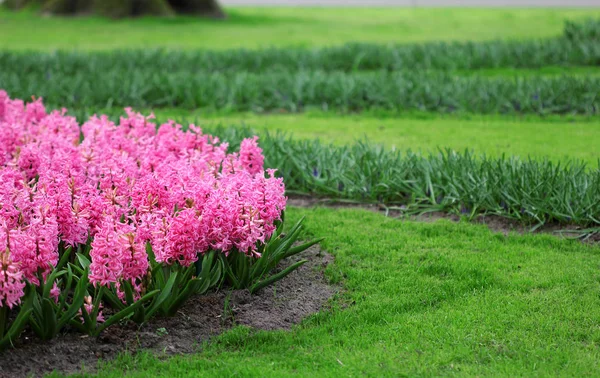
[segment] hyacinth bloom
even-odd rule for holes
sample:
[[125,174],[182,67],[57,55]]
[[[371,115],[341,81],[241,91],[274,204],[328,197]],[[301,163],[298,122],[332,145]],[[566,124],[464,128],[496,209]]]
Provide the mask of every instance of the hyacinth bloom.
[[19,270],[18,265],[11,261],[8,249],[0,255],[0,307],[5,307],[12,308],[20,303],[21,298],[24,294],[25,283],[22,276],[22,272]]
[[257,145],[258,137],[256,136],[251,139],[246,139],[242,142],[240,146],[239,159],[242,168],[251,174],[257,174],[263,172],[264,158],[262,153],[262,149]]
[[[76,247],[91,242],[89,279],[94,285],[119,287],[126,281],[140,294],[149,271],[149,263],[145,245],[151,244],[157,262],[167,265],[189,266],[210,249],[227,254],[234,249],[256,257],[258,246],[271,236],[286,204],[283,181],[275,176],[275,170],[264,170],[264,156],[257,137],[243,140],[238,153],[228,153],[229,146],[191,124],[187,131],[172,121],[159,126],[151,122],[154,116],[146,117],[126,108],[126,116],[114,123],[105,116],[94,116],[81,125],[64,110],[47,112],[40,98],[29,103],[11,99],[0,90],[0,204],[0,245],[8,251],[3,256],[2,303],[12,307],[18,303],[25,280],[38,285],[59,261],[59,245]],[[51,291],[54,298],[59,292],[57,286]]]

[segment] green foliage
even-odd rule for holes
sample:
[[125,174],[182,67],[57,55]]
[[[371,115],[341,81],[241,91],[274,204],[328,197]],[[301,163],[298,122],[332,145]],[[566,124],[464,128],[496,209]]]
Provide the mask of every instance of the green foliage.
[[110,326],[130,317],[146,303],[150,301],[159,293],[158,290],[152,291],[147,293],[132,303],[128,303],[123,309],[119,310],[115,313],[108,316],[103,320],[100,319],[101,304],[107,290],[105,287],[102,286],[93,291],[94,295],[90,297],[93,299],[91,312],[89,312],[82,306],[81,316],[84,319],[80,322],[74,319],[69,323],[83,333],[93,336],[98,336],[104,330]]
[[585,224],[600,224],[600,169],[589,170],[583,163],[573,162],[562,165],[546,161],[521,160],[517,158],[488,158],[484,156],[477,157],[468,152],[458,153],[448,150],[426,156],[409,152],[405,154],[383,150],[362,142],[350,147],[324,147],[321,143],[306,141],[281,143],[281,139],[273,138],[273,144],[267,145],[264,138],[262,143],[267,153],[266,160],[270,166],[278,167],[285,179],[288,190],[363,201],[403,204],[409,207],[404,211],[446,211],[473,216],[483,213],[492,214],[518,219],[524,223],[539,225],[550,222]]
[[565,23],[564,34],[567,39],[573,42],[580,43],[587,41],[595,42],[597,46],[600,41],[600,19],[590,19],[582,22],[578,22],[568,21]]
[[[481,214],[492,214],[514,219],[533,226],[556,222],[565,224],[600,225],[600,164],[591,167],[578,160],[556,162],[503,156],[498,158],[472,154],[469,150],[458,152],[447,149],[428,154],[389,150],[365,141],[345,146],[338,146],[314,140],[297,140],[280,133],[262,133],[260,142],[265,154],[265,164],[276,168],[285,181],[288,194],[309,194],[359,202],[383,203],[409,214],[433,211],[444,211],[471,217]],[[221,128],[213,130],[234,147],[243,139],[254,134],[249,128]]]
[[11,321],[9,308],[5,306],[0,307],[0,351],[13,345],[13,341],[17,339],[29,321],[33,308],[33,304],[34,292],[29,288],[26,289],[25,296],[21,299],[21,303],[17,311],[15,318]]
[[255,73],[307,71],[347,72],[383,70],[387,71],[410,70],[476,70],[490,68],[539,68],[547,66],[597,66],[600,61],[600,48],[595,40],[585,39],[575,43],[563,37],[544,40],[530,41],[444,42],[432,42],[423,44],[393,45],[351,43],[340,46],[315,49],[291,48],[272,48],[257,50],[242,49],[224,50],[195,50],[191,51],[148,49],[144,50],[134,49],[97,52],[60,51],[49,54],[37,52],[16,53],[4,51],[0,53],[0,66],[10,71],[33,72],[40,70],[56,75],[88,74],[98,70],[105,72],[133,72],[141,69],[155,72],[173,71],[195,75],[201,72],[250,72]]
[[0,87],[5,88],[11,97],[29,98],[33,95],[43,97],[47,106],[72,108],[85,107],[105,108],[130,106],[139,107],[178,107],[190,109],[203,108],[262,112],[280,110],[298,112],[311,107],[349,112],[377,109],[401,111],[415,110],[447,113],[458,112],[487,113],[584,114],[594,115],[600,113],[600,78],[581,78],[569,77],[547,78],[543,77],[509,78],[456,77],[450,74],[409,72],[328,73],[321,71],[259,74],[239,73],[231,75],[216,73],[201,73],[191,76],[184,72],[148,69],[128,72],[116,70],[88,72],[71,75],[53,74],[52,69],[40,68],[25,75],[20,71],[0,70]]
[[592,29],[588,24],[567,24],[565,36],[543,41],[505,41],[386,46],[365,44],[351,44],[340,47],[311,50],[294,48],[284,49],[180,52],[157,50],[133,50],[98,53],[61,52],[49,54],[0,52],[0,88],[7,90],[12,97],[43,96],[49,106],[73,108],[171,107],[263,112],[278,111],[297,112],[312,108],[350,112],[380,109],[391,111],[414,111],[527,114],[598,114],[600,79],[596,77],[480,77],[461,74],[464,70],[510,68],[536,68],[552,65],[597,65],[600,61],[600,46],[591,32],[587,32],[574,43],[570,39],[570,28]]
[[[95,337],[112,325],[130,320],[140,324],[145,323],[157,315],[172,316],[194,295],[202,295],[220,285],[226,276],[231,288],[236,289],[248,288],[252,293],[279,280],[303,264],[305,260],[297,262],[279,272],[274,271],[283,259],[293,256],[322,240],[318,239],[299,245],[294,245],[301,234],[301,220],[284,235],[283,220],[278,225],[276,232],[265,245],[259,246],[260,258],[250,257],[233,252],[227,258],[220,252],[212,250],[202,254],[194,265],[184,266],[178,264],[166,265],[158,263],[149,242],[146,248],[150,264],[150,272],[141,284],[143,290],[138,294],[130,281],[122,281],[109,287],[101,285],[92,285],[88,278],[90,262],[89,256],[90,244],[77,246],[77,254],[71,257],[72,247],[65,248],[60,244],[60,261],[44,280],[41,276],[39,285],[28,284],[17,315],[13,317],[6,306],[0,308],[0,350],[11,345],[28,323],[39,339],[47,341],[55,337],[69,325],[81,332]],[[60,291],[57,297],[51,294],[54,284]]]
[[503,41],[456,43],[432,43],[421,45],[393,45],[351,44],[339,47],[310,50],[294,48],[283,49],[181,52],[158,50],[129,50],[97,53],[59,52],[50,54],[0,52],[0,88],[7,90],[12,97],[43,96],[49,106],[73,108],[169,107],[215,109],[262,112],[277,111],[297,112],[312,108],[350,112],[378,109],[397,111],[416,111],[525,114],[598,114],[600,79],[596,77],[480,77],[461,74],[464,70],[510,68],[536,68],[552,65],[597,65],[600,61],[600,46],[591,32],[587,32],[574,43],[569,39],[573,28],[590,29],[589,24],[567,24],[565,34],[568,38],[560,37],[543,41]]
[[225,275],[227,282],[235,289],[247,289],[253,293],[280,280],[308,261],[306,260],[301,260],[294,263],[278,272],[275,271],[281,261],[285,259],[293,256],[322,241],[324,238],[315,239],[304,243],[300,245],[294,245],[297,241],[302,231],[302,224],[304,219],[300,219],[287,233],[283,234],[283,220],[278,226],[276,230],[267,243],[261,246],[258,251],[260,256],[250,256],[238,251],[232,251],[226,256],[221,256],[225,267]]
[[151,266],[151,280],[149,284],[149,288],[159,290],[161,293],[147,310],[143,310],[145,314],[142,318],[139,314],[134,317],[134,321],[141,323],[146,321],[158,311],[165,316],[173,316],[186,301],[193,295],[201,295],[214,288],[222,282],[223,274],[223,268],[221,260],[217,256],[217,252],[211,251],[199,257],[198,261],[193,265],[187,267],[176,265],[168,267],[156,262],[151,246],[148,244],[147,249]]
[[[127,292],[132,286],[123,285],[123,289],[126,293],[126,299],[125,303],[121,302],[115,294],[117,289],[113,286],[109,288],[100,285],[96,286],[88,284],[84,302],[79,313],[80,317],[75,317],[69,320],[69,324],[81,332],[93,336],[97,336],[104,330],[110,326],[131,317],[145,305],[147,305],[153,298],[159,294],[159,290],[148,291],[139,298],[133,299],[132,291]],[[76,263],[70,265],[80,276],[86,279],[89,271],[89,266],[91,262],[85,254],[77,253]],[[114,311],[109,314],[103,315],[102,310],[104,301],[115,306]],[[89,253],[89,244],[86,249]],[[91,308],[86,308],[87,304]]]
[[[49,340],[55,337],[65,326],[71,322],[82,307],[89,283],[87,270],[83,270],[82,274],[76,274],[68,262],[71,256],[72,247],[64,248],[64,244],[59,244],[59,250],[60,260],[57,265],[45,279],[39,276],[40,285],[29,284],[29,289],[33,294],[33,310],[29,320],[29,324],[36,335],[43,340]],[[50,293],[54,285],[60,290],[57,298],[53,298]]]

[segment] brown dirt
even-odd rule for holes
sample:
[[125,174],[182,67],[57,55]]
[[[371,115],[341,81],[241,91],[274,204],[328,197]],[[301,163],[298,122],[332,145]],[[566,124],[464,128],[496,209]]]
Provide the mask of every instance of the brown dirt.
[[140,350],[149,350],[158,355],[184,354],[197,352],[201,347],[202,343],[236,325],[242,325],[262,330],[288,329],[309,315],[318,312],[339,289],[328,284],[323,275],[324,267],[333,262],[333,257],[315,246],[290,260],[288,264],[301,258],[310,261],[282,280],[254,295],[246,291],[222,291],[192,298],[174,317],[154,319],[142,328],[130,323],[111,327],[97,338],[87,337],[77,333],[65,333],[49,342],[43,343],[26,331],[15,347],[0,354],[0,377],[41,376],[54,370],[64,373],[72,373],[80,371],[93,372],[99,359],[111,359],[121,352],[135,353]]
[[[381,204],[359,203],[333,199],[304,196],[295,196],[289,198],[287,203],[289,206],[302,207],[307,207],[322,206],[339,209],[344,208],[359,208],[384,214],[390,217],[428,222],[432,222],[442,219],[459,222],[461,217],[455,214],[451,214],[442,212],[432,212],[417,216],[408,216],[404,214],[401,207],[387,207]],[[522,224],[516,220],[494,215],[478,215],[472,222],[485,225],[492,231],[502,233],[506,235],[510,232],[515,232],[523,234],[531,232],[532,228]],[[582,229],[579,226],[573,225],[549,224],[538,228],[533,232],[552,234],[559,237],[572,238],[576,238],[582,234],[575,231]],[[590,243],[600,243],[600,233],[595,233],[583,241]]]

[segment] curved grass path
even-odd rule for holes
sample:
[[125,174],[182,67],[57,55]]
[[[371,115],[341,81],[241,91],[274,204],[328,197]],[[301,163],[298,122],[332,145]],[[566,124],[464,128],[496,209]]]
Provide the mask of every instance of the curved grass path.
[[117,361],[101,366],[100,376],[111,377],[134,376],[259,376],[263,377],[302,376],[430,376],[453,375],[496,376],[576,376],[600,374],[600,283],[600,248],[545,235],[503,235],[491,233],[485,226],[441,221],[430,224],[395,220],[362,210],[290,209],[287,214],[291,221],[305,214],[308,233],[328,237],[322,246],[337,258],[326,272],[333,282],[343,282],[347,290],[332,308],[311,317],[289,332],[256,332],[239,327],[217,338],[196,355],[158,359],[148,355],[124,356]]
[[[428,114],[397,116],[372,114],[342,115],[319,112],[300,114],[282,114],[260,115],[245,113],[215,115],[174,109],[154,110],[159,120],[174,119],[183,124],[193,123],[210,127],[218,125],[239,127],[245,125],[260,133],[265,130],[272,132],[281,131],[303,139],[318,139],[339,144],[350,144],[365,138],[374,143],[382,144],[388,148],[428,152],[449,148],[459,151],[472,150],[476,153],[497,157],[503,154],[540,159],[549,158],[554,161],[576,159],[585,161],[592,167],[597,167],[600,154],[597,147],[600,143],[600,120],[594,118],[534,117],[466,116],[441,116]],[[147,115],[151,111],[142,111]]]

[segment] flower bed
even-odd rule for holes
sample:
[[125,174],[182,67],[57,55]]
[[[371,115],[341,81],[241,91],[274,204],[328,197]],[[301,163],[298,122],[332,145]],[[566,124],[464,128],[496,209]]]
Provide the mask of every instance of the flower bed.
[[81,126],[63,110],[47,113],[40,99],[27,104],[20,100],[12,100],[0,90],[0,125],[2,129],[0,183],[0,242],[4,244],[0,274],[0,347],[8,347],[27,325],[42,339],[51,339],[68,326],[91,335],[97,335],[109,326],[125,319],[144,323],[157,314],[172,315],[193,295],[202,294],[219,285],[250,289],[251,293],[287,275],[306,261],[300,261],[271,276],[272,269],[283,259],[304,250],[319,240],[292,247],[301,233],[301,221],[282,235],[283,213],[286,203],[283,180],[275,177],[275,171],[263,168],[263,155],[255,137],[243,141],[238,152],[228,152],[229,145],[191,125],[187,132],[173,121],[157,127],[150,119],[129,110],[117,125],[103,116],[91,118]]
[[98,360],[107,362],[124,358],[142,358],[146,354],[164,358],[168,356],[203,352],[207,341],[216,346],[221,342],[218,336],[238,326],[245,327],[231,333],[244,332],[251,338],[256,330],[288,330],[305,318],[321,310],[336,293],[343,289],[332,284],[324,275],[324,270],[333,260],[333,256],[315,246],[282,263],[282,269],[303,258],[310,260],[293,273],[271,287],[252,295],[246,290],[216,290],[205,295],[194,296],[183,305],[175,316],[154,318],[140,326],[132,322],[114,325],[97,337],[85,337],[76,332],[62,332],[56,338],[46,341],[33,337],[30,330],[25,330],[19,339],[18,347],[5,350],[0,355],[0,377],[36,377],[55,372],[59,376],[73,374],[85,375],[104,371],[105,365]]

